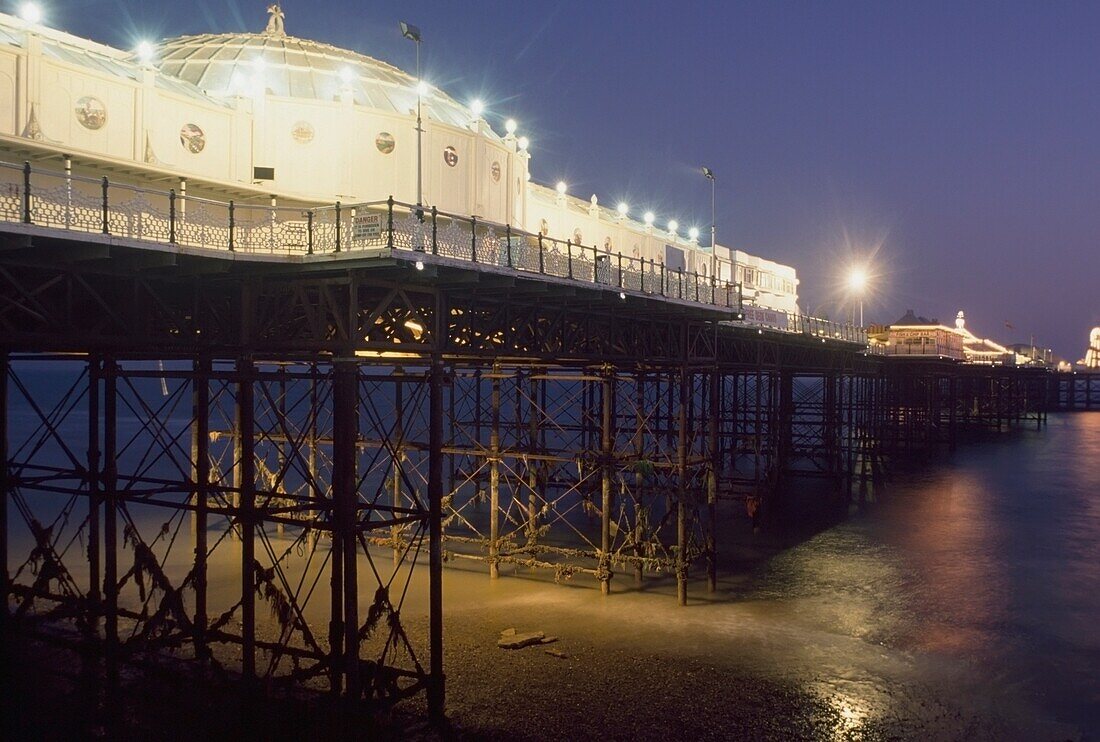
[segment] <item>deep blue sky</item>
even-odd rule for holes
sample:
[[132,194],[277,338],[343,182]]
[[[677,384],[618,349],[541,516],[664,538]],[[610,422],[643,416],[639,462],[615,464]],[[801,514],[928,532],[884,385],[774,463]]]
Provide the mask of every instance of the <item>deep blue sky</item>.
[[[893,321],[908,308],[946,320],[963,307],[974,331],[1010,342],[1036,339],[1074,360],[1083,353],[1088,328],[1100,322],[1100,3],[1050,2],[687,2],[463,2],[455,0],[284,0],[288,33],[341,45],[412,69],[414,48],[397,31],[398,20],[412,21],[424,30],[424,75],[460,100],[482,97],[495,117],[514,116],[532,140],[534,178],[547,183],[565,178],[573,193],[655,210],[661,223],[671,217],[707,228],[710,192],[697,167],[708,163],[719,176],[718,241],[797,266],[805,309],[840,316],[835,288],[850,259],[875,251],[877,296],[866,304],[868,321]],[[131,47],[137,38],[263,28],[267,0],[144,0],[42,0],[51,24],[113,45]]]

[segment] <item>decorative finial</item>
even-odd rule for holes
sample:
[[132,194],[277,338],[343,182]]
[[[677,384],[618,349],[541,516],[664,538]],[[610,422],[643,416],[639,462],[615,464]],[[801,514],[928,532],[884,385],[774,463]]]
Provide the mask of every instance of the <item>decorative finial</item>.
[[277,2],[269,5],[266,12],[270,15],[264,33],[266,35],[277,36],[281,37],[286,35],[284,24],[285,15]]

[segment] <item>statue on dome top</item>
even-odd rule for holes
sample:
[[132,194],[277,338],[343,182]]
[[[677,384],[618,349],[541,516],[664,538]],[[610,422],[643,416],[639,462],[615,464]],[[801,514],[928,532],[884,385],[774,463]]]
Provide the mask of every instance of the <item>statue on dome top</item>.
[[285,15],[277,2],[269,5],[266,12],[270,15],[264,33],[265,35],[278,36],[286,36],[284,24]]

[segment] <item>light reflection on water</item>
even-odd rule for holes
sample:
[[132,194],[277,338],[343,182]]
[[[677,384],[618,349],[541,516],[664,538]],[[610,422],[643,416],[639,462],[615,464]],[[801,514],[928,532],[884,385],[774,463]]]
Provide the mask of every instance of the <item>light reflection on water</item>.
[[1053,416],[1045,432],[1025,431],[961,449],[953,459],[893,479],[887,501],[772,558],[754,576],[743,597],[768,599],[775,607],[796,606],[797,620],[927,658],[957,662],[1015,689],[1045,713],[1095,733],[1100,728],[1100,500],[1100,415]]

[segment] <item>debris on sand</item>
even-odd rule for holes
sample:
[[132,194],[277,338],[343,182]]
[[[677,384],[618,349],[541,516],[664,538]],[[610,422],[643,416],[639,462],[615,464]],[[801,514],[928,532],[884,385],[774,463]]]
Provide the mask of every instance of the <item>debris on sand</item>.
[[531,632],[515,633],[508,635],[503,634],[497,643],[498,647],[506,649],[519,649],[524,647],[542,643],[545,638],[544,632]]
[[544,652],[549,655],[556,658],[563,659],[568,659],[569,655],[563,651],[556,649],[545,649]]

